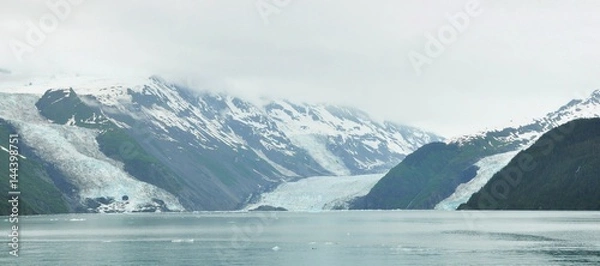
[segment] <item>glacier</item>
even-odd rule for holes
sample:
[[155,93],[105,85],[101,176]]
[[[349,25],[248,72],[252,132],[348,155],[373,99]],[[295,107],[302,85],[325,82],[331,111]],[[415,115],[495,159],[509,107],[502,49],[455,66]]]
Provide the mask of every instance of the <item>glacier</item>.
[[[298,104],[280,99],[266,99],[261,103],[251,103],[230,95],[179,86],[156,76],[148,78],[138,77],[98,77],[61,74],[48,77],[27,78],[15,76],[0,85],[0,91],[13,92],[17,91],[40,95],[49,89],[72,88],[87,105],[99,107],[111,122],[123,128],[129,128],[133,126],[110,116],[125,114],[139,120],[148,121],[164,137],[171,135],[176,131],[191,133],[199,141],[195,145],[202,149],[214,150],[220,146],[217,141],[234,149],[248,149],[262,152],[258,155],[285,177],[320,175],[340,175],[363,174],[386,171],[422,145],[443,138],[416,129],[385,122],[380,123],[373,120],[365,113],[355,109],[321,104]],[[300,173],[296,165],[287,163],[285,157],[306,157],[310,157],[303,163],[311,165],[315,161],[318,165],[312,173]]]
[[[185,210],[176,197],[160,188],[133,178],[123,170],[122,164],[107,157],[100,150],[95,138],[100,131],[66,125],[52,124],[38,113],[35,104],[38,99],[36,95],[20,94],[8,94],[0,93],[3,100],[0,106],[0,117],[10,121],[17,129],[24,143],[33,148],[35,153],[40,157],[53,165],[70,177],[68,181],[74,185],[82,202],[87,199],[106,198],[118,199],[117,201],[101,205],[95,210],[99,212],[124,212],[143,211],[149,206],[157,206],[155,199],[161,200],[170,211],[181,211]],[[119,201],[126,195],[128,200]]]
[[250,204],[243,209],[250,210],[258,207],[262,205],[268,205],[276,207],[282,207],[290,211],[315,211],[330,210],[340,206],[343,207],[346,201],[350,200],[357,197],[366,195],[370,190],[385,174],[372,174],[368,175],[342,176],[319,176],[311,177],[292,182],[285,182],[280,185],[274,190],[270,192],[262,194],[258,202]]
[[457,144],[460,146],[482,139],[488,138],[488,147],[494,148],[492,144],[489,140],[493,140],[505,144],[516,144],[514,150],[509,152],[497,154],[482,158],[475,165],[479,167],[476,177],[469,182],[459,185],[453,194],[436,205],[434,209],[445,210],[454,210],[461,204],[467,202],[471,195],[480,190],[496,172],[500,171],[519,151],[525,149],[531,145],[543,134],[551,129],[559,126],[575,119],[600,117],[600,90],[596,90],[587,98],[573,100],[556,111],[552,112],[541,118],[535,119],[527,124],[505,128],[499,128],[488,131],[482,131],[475,134],[461,136],[456,138],[452,138],[445,141],[448,144]]
[[474,164],[479,168],[475,177],[468,182],[461,184],[456,188],[455,192],[448,197],[437,204],[433,209],[440,210],[456,210],[460,204],[466,203],[472,195],[480,190],[492,177],[496,173],[509,163],[509,161],[520,151],[514,151],[503,153],[485,157]]

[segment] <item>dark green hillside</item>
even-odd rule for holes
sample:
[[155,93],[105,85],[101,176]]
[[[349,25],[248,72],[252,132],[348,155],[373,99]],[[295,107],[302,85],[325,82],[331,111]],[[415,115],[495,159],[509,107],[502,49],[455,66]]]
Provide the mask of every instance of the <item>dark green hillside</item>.
[[480,136],[460,145],[455,143],[448,144],[444,143],[433,143],[425,145],[406,157],[401,163],[388,172],[371,190],[366,196],[357,198],[351,202],[351,209],[431,209],[440,201],[451,195],[459,184],[470,181],[476,174],[478,169],[473,164],[483,157],[513,150],[521,143],[504,143],[497,140],[498,138],[509,134],[505,132],[494,132],[484,136]]
[[430,209],[453,192],[456,188],[455,184],[460,180],[467,179],[474,170],[473,164],[486,157],[497,154],[519,150],[535,141],[541,132],[546,132],[558,125],[563,124],[567,117],[581,117],[586,115],[578,113],[582,110],[595,110],[600,102],[600,91],[595,91],[589,98],[582,100],[574,100],[553,113],[548,113],[545,117],[536,120],[529,124],[518,127],[510,127],[500,130],[488,131],[482,134],[462,137],[448,144],[442,143],[427,145],[417,150],[389,172],[386,176],[381,179],[366,196],[358,198],[349,203],[352,209]]
[[451,194],[456,186],[461,183],[470,180],[476,173],[476,169],[470,166],[475,162],[471,160],[460,158],[464,151],[456,145],[448,145],[444,143],[431,143],[423,147],[406,157],[404,161],[394,168],[374,186],[372,190],[364,197],[356,199],[352,204],[354,209],[423,209],[430,208],[442,199]]
[[545,134],[531,147],[521,152],[504,168],[496,174],[492,178],[480,191],[472,196],[466,204],[461,205],[459,209],[528,210],[600,210],[600,119],[582,119],[573,121],[552,130]]

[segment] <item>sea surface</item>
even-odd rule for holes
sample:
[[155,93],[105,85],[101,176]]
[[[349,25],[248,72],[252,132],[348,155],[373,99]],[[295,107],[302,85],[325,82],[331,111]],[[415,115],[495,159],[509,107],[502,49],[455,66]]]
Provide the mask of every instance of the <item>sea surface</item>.
[[[19,258],[9,255],[10,247],[6,245],[0,257],[0,265],[312,265],[565,265],[600,265],[600,212],[473,212],[429,211],[332,211],[328,212],[212,212],[190,213],[114,214],[82,214],[27,216],[19,219]],[[2,229],[6,232],[4,242],[9,242],[9,223],[5,216]]]

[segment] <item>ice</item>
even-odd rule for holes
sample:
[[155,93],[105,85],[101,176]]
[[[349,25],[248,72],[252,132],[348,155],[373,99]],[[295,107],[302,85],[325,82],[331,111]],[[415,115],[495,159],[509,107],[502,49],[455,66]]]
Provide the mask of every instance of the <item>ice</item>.
[[273,191],[262,195],[260,201],[245,208],[247,210],[255,208],[262,205],[268,205],[276,207],[283,207],[290,211],[318,211],[332,209],[335,205],[342,204],[346,201],[356,197],[366,195],[370,190],[385,174],[373,174],[371,175],[343,176],[319,176],[306,178],[295,182],[291,182],[283,183]]
[[0,117],[8,120],[16,127],[23,141],[35,150],[38,156],[55,166],[69,178],[69,182],[76,186],[81,200],[98,198],[102,197],[107,198],[121,199],[125,194],[130,199],[126,202],[116,202],[110,205],[101,206],[100,211],[138,211],[149,205],[154,205],[153,199],[162,199],[170,210],[184,210],[176,197],[161,189],[132,177],[123,170],[122,164],[107,157],[100,150],[96,138],[99,132],[95,130],[64,125],[51,124],[38,114],[35,105],[37,97],[33,95],[0,94],[3,100],[0,106]]
[[492,177],[496,173],[509,163],[509,162],[519,151],[514,151],[512,152],[502,153],[486,157],[477,162],[475,165],[479,167],[477,174],[473,179],[466,183],[460,184],[452,195],[438,203],[434,208],[438,210],[456,210],[460,204],[466,203],[472,195],[480,190]]

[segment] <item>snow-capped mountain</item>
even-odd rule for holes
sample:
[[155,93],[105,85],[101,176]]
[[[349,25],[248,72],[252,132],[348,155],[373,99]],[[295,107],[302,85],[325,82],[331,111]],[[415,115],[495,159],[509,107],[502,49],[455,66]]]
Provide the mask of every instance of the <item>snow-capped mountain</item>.
[[[385,171],[402,160],[407,154],[427,143],[441,140],[439,136],[416,129],[388,122],[380,123],[374,121],[365,113],[355,109],[321,104],[300,104],[285,100],[272,100],[260,105],[230,95],[197,90],[168,82],[158,77],[122,82],[94,79],[53,79],[49,82],[25,82],[0,86],[11,90],[31,93],[36,96],[16,97],[11,94],[3,94],[29,112],[21,111],[2,102],[0,117],[16,128],[42,164],[51,165],[61,175],[65,185],[58,188],[62,191],[68,188],[76,192],[68,197],[69,202],[81,201],[88,202],[87,207],[108,209],[139,200],[141,205],[126,210],[140,210],[141,206],[160,205],[163,210],[229,210],[241,208],[254,197],[282,182],[310,176],[367,174]],[[139,182],[140,189],[134,189],[127,182]]]
[[600,90],[595,90],[588,98],[582,99],[576,99],[571,101],[567,104],[541,118],[532,121],[524,125],[514,127],[510,127],[482,132],[476,134],[468,135],[446,140],[447,144],[456,144],[461,145],[481,139],[487,139],[491,143],[497,142],[497,146],[515,146],[522,149],[530,145],[544,133],[554,128],[573,120],[583,118],[591,118],[600,116]]
[[468,182],[458,186],[453,194],[436,205],[435,208],[445,210],[454,210],[461,204],[466,203],[470,196],[479,191],[492,177],[497,172],[507,165],[517,152],[526,148],[533,144],[540,136],[552,129],[571,121],[582,118],[589,118],[600,117],[600,90],[596,90],[591,94],[589,98],[573,100],[556,111],[549,113],[543,118],[537,119],[526,125],[515,128],[508,128],[471,136],[464,136],[447,142],[452,143],[463,144],[471,140],[484,136],[494,136],[493,139],[497,141],[506,143],[511,146],[517,144],[516,149],[513,151],[491,155],[483,158],[475,164],[479,169],[475,178]]
[[596,90],[586,99],[573,100],[556,111],[550,113],[525,125],[494,130],[463,136],[448,140],[444,144],[438,143],[425,145],[411,154],[379,181],[367,195],[354,200],[351,207],[357,209],[430,209],[436,206],[440,209],[454,209],[468,200],[470,196],[486,184],[495,172],[505,166],[512,157],[506,157],[531,145],[543,134],[552,129],[575,119],[600,117],[600,90]]
[[[271,101],[263,106],[258,106],[239,98],[228,95],[205,92],[194,92],[187,88],[168,83],[157,77],[152,77],[147,84],[130,88],[122,87],[111,87],[94,91],[84,90],[80,93],[87,104],[91,105],[100,104],[102,111],[133,115],[144,119],[165,138],[179,139],[172,136],[189,133],[198,143],[187,143],[204,149],[217,149],[221,145],[229,146],[232,150],[247,149],[255,153],[283,176],[292,177],[323,173],[336,175],[359,174],[385,170],[398,162],[407,154],[426,143],[439,140],[438,136],[417,129],[386,122],[379,124],[370,119],[367,114],[355,109],[324,105],[297,104],[284,100]],[[285,161],[286,157],[295,157],[294,161]],[[123,127],[132,127],[124,123]]]

